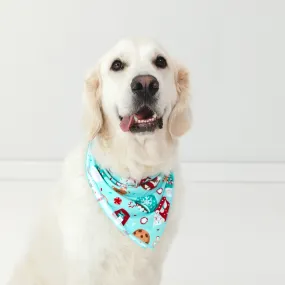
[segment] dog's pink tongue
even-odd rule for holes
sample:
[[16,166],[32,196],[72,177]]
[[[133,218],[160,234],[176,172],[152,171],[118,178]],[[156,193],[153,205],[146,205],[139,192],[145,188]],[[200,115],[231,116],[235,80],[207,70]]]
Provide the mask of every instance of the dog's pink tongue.
[[134,115],[130,115],[132,116],[127,116],[123,117],[122,122],[121,120],[120,126],[122,130],[122,131],[127,132],[128,132],[131,126],[133,125],[134,121]]

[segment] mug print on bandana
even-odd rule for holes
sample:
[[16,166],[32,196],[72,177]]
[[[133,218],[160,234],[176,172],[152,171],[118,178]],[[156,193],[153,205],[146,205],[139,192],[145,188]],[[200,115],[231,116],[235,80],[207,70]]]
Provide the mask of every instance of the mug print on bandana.
[[93,156],[91,150],[92,143],[89,143],[86,159],[86,174],[88,182],[97,200],[104,212],[114,223],[121,232],[128,236],[140,246],[146,248],[154,248],[160,239],[165,229],[167,223],[167,219],[172,203],[174,191],[174,176],[172,172],[168,175],[160,174],[148,177],[142,180],[138,183],[131,179],[124,179],[113,173],[110,170],[100,167]]

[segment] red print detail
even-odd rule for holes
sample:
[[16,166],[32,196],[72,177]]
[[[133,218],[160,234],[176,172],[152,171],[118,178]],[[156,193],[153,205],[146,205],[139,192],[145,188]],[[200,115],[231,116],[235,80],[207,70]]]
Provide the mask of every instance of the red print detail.
[[156,178],[151,179],[148,177],[146,178],[141,180],[140,185],[143,189],[147,190],[151,190],[155,188],[159,182],[160,178],[158,177],[154,177]]
[[170,204],[167,200],[166,197],[163,197],[160,202],[156,210],[157,215],[159,213],[162,218],[166,221],[167,219],[168,213],[170,208]]
[[129,213],[124,209],[120,209],[120,210],[115,211],[116,216],[120,217],[122,220],[122,225],[125,225],[128,220],[130,217]]
[[118,205],[120,205],[122,201],[122,199],[118,197],[114,198],[114,203]]

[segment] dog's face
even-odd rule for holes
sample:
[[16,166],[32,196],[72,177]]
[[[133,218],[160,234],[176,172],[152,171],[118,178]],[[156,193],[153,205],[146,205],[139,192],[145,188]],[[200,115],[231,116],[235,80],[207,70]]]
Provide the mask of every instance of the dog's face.
[[146,40],[122,40],[102,58],[96,70],[87,78],[86,85],[87,103],[89,106],[89,115],[93,114],[89,119],[92,127],[91,136],[95,136],[101,129],[104,125],[104,119],[116,130],[133,134],[146,134],[151,135],[160,129],[170,132],[172,136],[179,136],[186,132],[190,125],[188,98],[188,74],[186,70],[178,67],[161,47],[152,41]]
[[172,106],[174,105],[177,96],[174,73],[174,67],[170,59],[160,47],[152,42],[134,42],[129,40],[125,40],[118,43],[104,58],[100,67],[100,71],[102,80],[102,103],[104,111],[110,116],[112,121],[121,126],[121,130],[136,133],[154,132],[157,129],[163,127],[163,118],[168,116]]

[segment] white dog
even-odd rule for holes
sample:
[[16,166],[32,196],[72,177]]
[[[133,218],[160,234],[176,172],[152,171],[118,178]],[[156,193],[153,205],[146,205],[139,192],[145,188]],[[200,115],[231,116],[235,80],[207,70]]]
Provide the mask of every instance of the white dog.
[[[176,64],[168,54],[157,44],[149,40],[132,40],[126,39],[121,41],[100,60],[98,66],[86,79],[84,96],[85,116],[88,133],[88,140],[67,158],[64,165],[62,178],[52,196],[51,202],[47,208],[24,260],[16,269],[9,284],[16,285],[159,285],[163,262],[176,232],[181,208],[182,192],[181,180],[177,171],[176,157],[177,149],[177,141],[190,127],[189,91],[188,72]],[[170,183],[174,185],[174,203],[165,203],[162,212],[171,204],[171,209],[168,216],[162,216],[156,225],[165,222],[167,226],[160,239],[153,242],[145,230],[138,230],[130,234],[127,229],[122,229],[123,222],[113,214],[109,215],[103,207],[108,207],[107,198],[97,188],[98,194],[94,189],[92,174],[95,170],[90,170],[91,184],[86,175],[86,155],[89,141],[93,141],[89,151],[101,168],[113,179],[112,174],[124,178],[135,186],[144,185],[144,191],[151,191],[160,183]],[[109,188],[109,195],[117,194],[117,204],[133,194],[128,182],[119,189]],[[145,210],[136,203],[130,202],[129,206],[137,207],[143,214],[152,215],[160,211]],[[171,172],[175,178],[174,182],[167,180]],[[160,195],[163,189],[159,188],[156,195]],[[102,175],[100,168],[95,175]],[[155,231],[153,223],[150,230]],[[101,183],[105,183],[103,179],[99,177]],[[147,215],[142,221],[146,223]],[[152,176],[157,177],[149,181]]]

